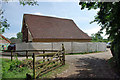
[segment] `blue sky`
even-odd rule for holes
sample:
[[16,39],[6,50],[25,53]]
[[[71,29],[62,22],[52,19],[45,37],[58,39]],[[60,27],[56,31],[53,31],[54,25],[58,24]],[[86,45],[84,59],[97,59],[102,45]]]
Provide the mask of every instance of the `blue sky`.
[[[28,14],[33,14],[46,16],[50,16],[64,18],[70,19],[74,20],[74,21],[79,28],[89,35],[93,34],[91,33],[95,33],[100,29],[100,25],[99,27],[96,23],[90,24],[89,25],[90,21],[94,20],[94,16],[95,16],[98,10],[92,10],[88,11],[87,9],[83,10],[80,9],[80,7],[79,2],[39,2],[39,6],[22,6],[18,4],[20,3],[16,2],[11,2],[7,3],[3,3],[1,8],[5,10],[4,15],[7,19],[10,24],[10,27],[8,31],[7,29],[3,35],[8,38],[12,37],[16,37],[16,33],[20,32],[22,27],[22,24],[23,14],[27,13]],[[104,34],[103,37],[105,37]]]

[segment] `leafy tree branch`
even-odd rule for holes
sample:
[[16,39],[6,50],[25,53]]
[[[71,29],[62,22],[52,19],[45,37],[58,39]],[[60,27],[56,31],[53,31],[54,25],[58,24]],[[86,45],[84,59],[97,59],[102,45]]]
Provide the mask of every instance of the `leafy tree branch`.
[[119,16],[120,12],[120,2],[79,2],[79,5],[81,5],[81,10],[85,9],[86,7],[88,10],[95,9],[101,9],[97,12],[97,16],[96,14],[94,21],[93,21],[90,23],[97,22],[97,24],[101,26],[101,30],[100,31],[104,30],[104,29],[106,30],[106,34],[109,35],[109,39],[113,40],[112,41],[112,43],[111,50],[114,57],[115,57],[117,66],[119,66],[120,68],[120,14]]

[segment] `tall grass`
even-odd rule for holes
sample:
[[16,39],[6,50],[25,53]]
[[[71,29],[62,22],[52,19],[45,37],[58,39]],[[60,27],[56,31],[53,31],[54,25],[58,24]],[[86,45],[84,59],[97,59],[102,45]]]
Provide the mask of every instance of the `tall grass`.
[[24,62],[20,61],[16,58],[16,59],[12,61],[9,59],[8,59],[0,58],[1,59],[2,59],[2,78],[26,78],[26,73],[28,73],[32,71],[26,66],[21,66],[23,63]]

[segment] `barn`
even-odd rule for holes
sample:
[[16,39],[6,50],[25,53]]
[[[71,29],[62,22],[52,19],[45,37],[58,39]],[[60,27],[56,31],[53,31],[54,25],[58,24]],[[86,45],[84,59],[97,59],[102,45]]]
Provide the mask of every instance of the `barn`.
[[101,51],[105,51],[106,49],[106,44],[104,43],[99,43],[91,42],[91,37],[90,37],[79,28],[78,27],[74,22],[73,20],[69,19],[59,18],[55,17],[45,16],[29,14],[24,14],[23,19],[22,31],[23,35],[23,42],[16,45],[16,49],[19,50],[57,50],[61,49],[61,44],[64,44],[66,53],[73,53],[88,52]]
[[91,37],[90,37],[80,29],[77,26],[74,22],[74,21],[70,19],[66,19],[54,17],[46,16],[35,15],[29,14],[24,14],[23,19],[22,31],[23,35],[23,42],[71,42],[75,41],[80,42],[89,42],[91,41]]
[[45,16],[29,14],[24,14],[23,17],[23,21],[22,28],[23,38],[22,43],[18,43],[16,46],[16,50],[57,50],[61,49],[61,44],[64,44],[66,51],[66,53],[73,53],[88,52],[101,51],[105,51],[106,49],[106,44],[104,43],[97,43],[91,42],[91,37],[90,37],[79,28],[78,27],[74,22],[73,20],[69,19],[59,18],[55,17]]

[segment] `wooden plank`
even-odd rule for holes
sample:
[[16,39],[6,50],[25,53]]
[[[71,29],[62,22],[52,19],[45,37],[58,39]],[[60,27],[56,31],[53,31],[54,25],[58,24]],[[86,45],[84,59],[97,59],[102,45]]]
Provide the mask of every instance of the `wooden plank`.
[[59,60],[60,59],[57,59],[53,60],[47,61],[38,65],[36,65],[36,68],[46,64],[49,63],[54,62]]
[[33,52],[33,76],[34,80],[36,77],[35,66],[35,54]]
[[60,52],[56,53],[53,57],[49,58],[47,58],[39,60],[37,61],[44,61],[42,60],[53,59],[58,53],[58,55],[62,53]]
[[38,76],[36,77],[41,76],[46,73],[51,71],[63,65],[59,65],[57,66],[52,68],[42,73],[37,75]]
[[37,57],[47,56],[51,56],[57,54],[55,53],[44,53],[46,54],[41,54],[35,56]]
[[63,60],[62,58],[63,62],[63,65],[65,65],[65,49],[63,44],[62,43],[62,48]]
[[45,55],[45,51],[43,51],[43,62],[45,62],[44,58],[45,59],[44,53]]
[[26,59],[28,59],[28,51],[26,49]]
[[[51,60],[51,58],[58,58],[55,56],[53,57],[48,57],[44,59],[37,60],[36,63],[41,61],[46,60],[47,62],[48,59]],[[62,55],[59,56],[61,60],[62,56]]]
[[13,59],[13,51],[11,51],[11,62]]
[[48,61],[40,64],[35,66],[37,67],[36,68],[41,66],[46,65],[53,62],[58,61],[59,61],[59,59],[55,59],[55,60]]
[[[36,76],[44,72],[41,71],[46,71],[47,69],[50,70],[47,68],[51,67],[51,68],[55,66],[56,65],[58,65],[58,63],[54,64],[53,64],[41,69],[36,70],[39,72],[36,73]],[[38,71],[38,70],[39,70],[40,71]]]
[[55,67],[53,66],[58,65],[58,61],[57,63],[50,65],[46,66],[49,68],[50,67]]
[[[48,68],[46,67],[50,64],[48,63],[46,63],[41,69],[42,70],[46,68]],[[51,61],[51,63],[52,63],[52,62]]]
[[46,59],[42,59],[35,61],[37,62],[44,61],[42,60],[52,59],[50,58],[44,58]]

